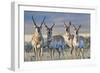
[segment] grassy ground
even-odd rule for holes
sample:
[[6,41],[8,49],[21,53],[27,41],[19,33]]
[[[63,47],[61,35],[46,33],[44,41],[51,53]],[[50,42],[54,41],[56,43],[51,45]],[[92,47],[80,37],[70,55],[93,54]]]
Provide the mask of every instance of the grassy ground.
[[[66,49],[64,52],[64,57],[62,54],[60,58],[59,59],[58,52],[55,51],[53,58],[51,59],[50,54],[48,51],[43,52],[43,55],[40,60],[45,61],[46,60],[63,60],[76,59],[81,59],[81,57],[80,56],[76,56],[73,54],[74,55],[70,54],[70,49]],[[27,61],[35,61],[35,56],[33,52],[25,52],[24,55],[24,60]],[[90,49],[85,49],[84,52],[84,59],[89,59],[90,57]]]
[[[43,51],[43,55],[40,60],[43,61],[50,60],[67,60],[74,59],[72,60],[77,59],[81,59],[81,57],[79,56],[75,56],[75,54],[72,55],[71,53],[70,55],[70,51],[71,49],[67,47],[66,47],[64,51],[64,57],[62,54],[60,58],[59,59],[58,53],[56,50],[52,59],[51,59],[50,55],[50,51],[49,53],[48,49],[44,48]],[[32,50],[32,46],[30,41],[31,37],[32,36],[25,36],[26,39],[24,40],[26,41],[24,45],[24,61],[35,61],[35,55],[33,51]],[[86,36],[84,41],[85,43],[84,55],[84,59],[89,59],[90,57],[90,37],[88,36]],[[75,51],[73,52],[75,53]]]

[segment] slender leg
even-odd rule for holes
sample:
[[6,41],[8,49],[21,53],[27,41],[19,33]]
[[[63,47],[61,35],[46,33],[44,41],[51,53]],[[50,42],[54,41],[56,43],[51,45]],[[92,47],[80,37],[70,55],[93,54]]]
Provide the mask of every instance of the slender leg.
[[71,48],[71,50],[70,54],[72,55],[73,48]]
[[64,57],[64,49],[62,49],[62,54]]
[[82,60],[82,47],[80,50],[80,57]]
[[84,48],[81,49],[82,55],[83,60],[84,58]]
[[40,61],[41,59],[41,48],[39,48],[38,51],[38,57]]
[[32,51],[34,52],[34,57],[35,55],[35,48],[33,47]]
[[54,57],[54,54],[55,50],[53,48],[52,50],[52,54]]
[[81,48],[78,48],[78,53],[77,55],[80,59],[81,57]]
[[72,57],[73,60],[73,52],[74,48],[71,48],[71,52],[70,53]]
[[71,55],[72,55],[74,47],[73,46],[73,40],[70,40],[71,48],[71,53],[70,51]]
[[60,51],[59,50],[59,60],[61,55]]
[[80,58],[82,58],[82,48],[80,48]]
[[35,55],[35,48],[33,46],[32,50],[34,55],[32,55],[33,58]]
[[85,58],[84,53],[84,47],[83,50],[83,60]]
[[43,54],[43,47],[41,45],[40,52],[40,56],[44,55]]
[[75,48],[72,44],[71,49],[71,56],[73,53],[73,51]]
[[79,52],[80,48],[77,47],[75,53],[76,51],[76,57],[78,57]]
[[40,60],[43,54],[42,51],[42,48],[40,48],[39,50],[39,54]]
[[51,58],[53,59],[54,54],[54,50],[52,48],[51,53]]
[[80,55],[81,48],[78,48],[78,52],[77,56],[81,56]]
[[60,58],[60,47],[57,51],[59,55],[59,60]]
[[37,61],[37,48],[35,46],[34,50],[35,48],[35,57]]
[[59,60],[61,57],[61,52],[63,55],[63,49],[60,47],[58,51],[59,55]]
[[51,60],[52,58],[52,50],[50,49],[49,48],[50,54]]
[[51,54],[49,53],[51,53],[49,48],[47,46],[49,56],[51,57]]

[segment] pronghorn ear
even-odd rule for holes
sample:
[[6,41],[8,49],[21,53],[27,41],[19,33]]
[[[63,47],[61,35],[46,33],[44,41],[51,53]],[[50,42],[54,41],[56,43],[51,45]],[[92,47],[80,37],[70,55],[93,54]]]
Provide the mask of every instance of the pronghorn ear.
[[53,23],[53,26],[52,24],[51,29],[54,27],[55,23]]
[[36,28],[37,26],[33,16],[32,17],[33,23],[35,26]]
[[43,24],[46,17],[46,15],[43,19],[42,23],[41,21],[41,27],[42,25]]

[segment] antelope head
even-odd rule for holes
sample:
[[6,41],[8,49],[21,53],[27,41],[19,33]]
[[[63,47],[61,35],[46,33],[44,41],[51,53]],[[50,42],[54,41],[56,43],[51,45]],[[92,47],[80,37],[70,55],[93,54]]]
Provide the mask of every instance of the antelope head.
[[36,32],[41,33],[42,26],[46,17],[43,18],[43,21],[42,21],[40,26],[37,25],[35,21],[33,15],[32,17],[33,23],[35,27],[36,31]]
[[70,32],[71,20],[69,23],[69,25],[68,25],[64,22],[66,32],[70,33]]
[[69,25],[67,25],[64,21],[65,30],[69,40],[70,40],[70,26],[72,25],[70,20]]
[[44,23],[45,26],[47,30],[47,36],[48,40],[51,40],[52,34],[52,30],[55,24],[54,22],[53,25],[50,27],[49,27]]
[[50,35],[52,35],[52,30],[55,24],[54,22],[53,25],[50,27],[49,27],[44,23],[45,26],[47,30],[47,33]]
[[73,25],[74,30],[76,35],[78,35],[79,31],[79,30],[81,27],[81,26],[80,24],[77,28]]
[[78,37],[79,35],[78,36],[79,30],[81,27],[81,26],[80,24],[77,28],[73,25],[76,38],[77,43],[78,41]]

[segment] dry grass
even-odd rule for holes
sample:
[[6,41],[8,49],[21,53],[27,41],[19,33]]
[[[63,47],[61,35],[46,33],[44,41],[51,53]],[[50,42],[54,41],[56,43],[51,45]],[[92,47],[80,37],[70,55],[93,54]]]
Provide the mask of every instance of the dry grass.
[[[58,52],[55,51],[53,58],[51,60],[50,54],[51,53],[47,51],[49,50],[44,48],[43,53],[43,57],[42,55],[41,59],[38,59],[42,61],[53,60],[64,60],[77,59],[81,59],[81,57],[79,56],[75,56],[75,54],[71,55],[70,53],[70,49],[68,48],[67,47],[64,51],[64,57],[62,54],[60,58],[59,59]],[[24,52],[24,61],[35,61],[35,57],[34,52],[30,51],[31,52]],[[85,48],[84,51],[84,59],[89,59],[90,57],[90,48]],[[32,35],[25,35],[25,42],[30,42],[30,41],[32,37]],[[85,34],[79,34],[84,37],[86,38],[91,36],[87,33],[83,33]],[[45,38],[46,38],[46,36],[42,36]],[[74,50],[74,52],[75,52],[75,51]]]
[[[51,59],[50,54],[48,51],[44,51],[43,53],[43,57],[42,55],[41,59],[38,60],[44,61],[49,60],[64,60],[77,59],[81,59],[81,56],[75,56],[74,52],[72,56],[72,54],[70,54],[70,49],[65,49],[64,54],[63,56],[62,53],[59,59],[58,52],[55,51],[53,58]],[[35,61],[35,57],[34,52],[25,52],[24,55],[24,60],[27,61]],[[89,59],[90,57],[90,49],[85,49],[84,52],[84,59]]]

